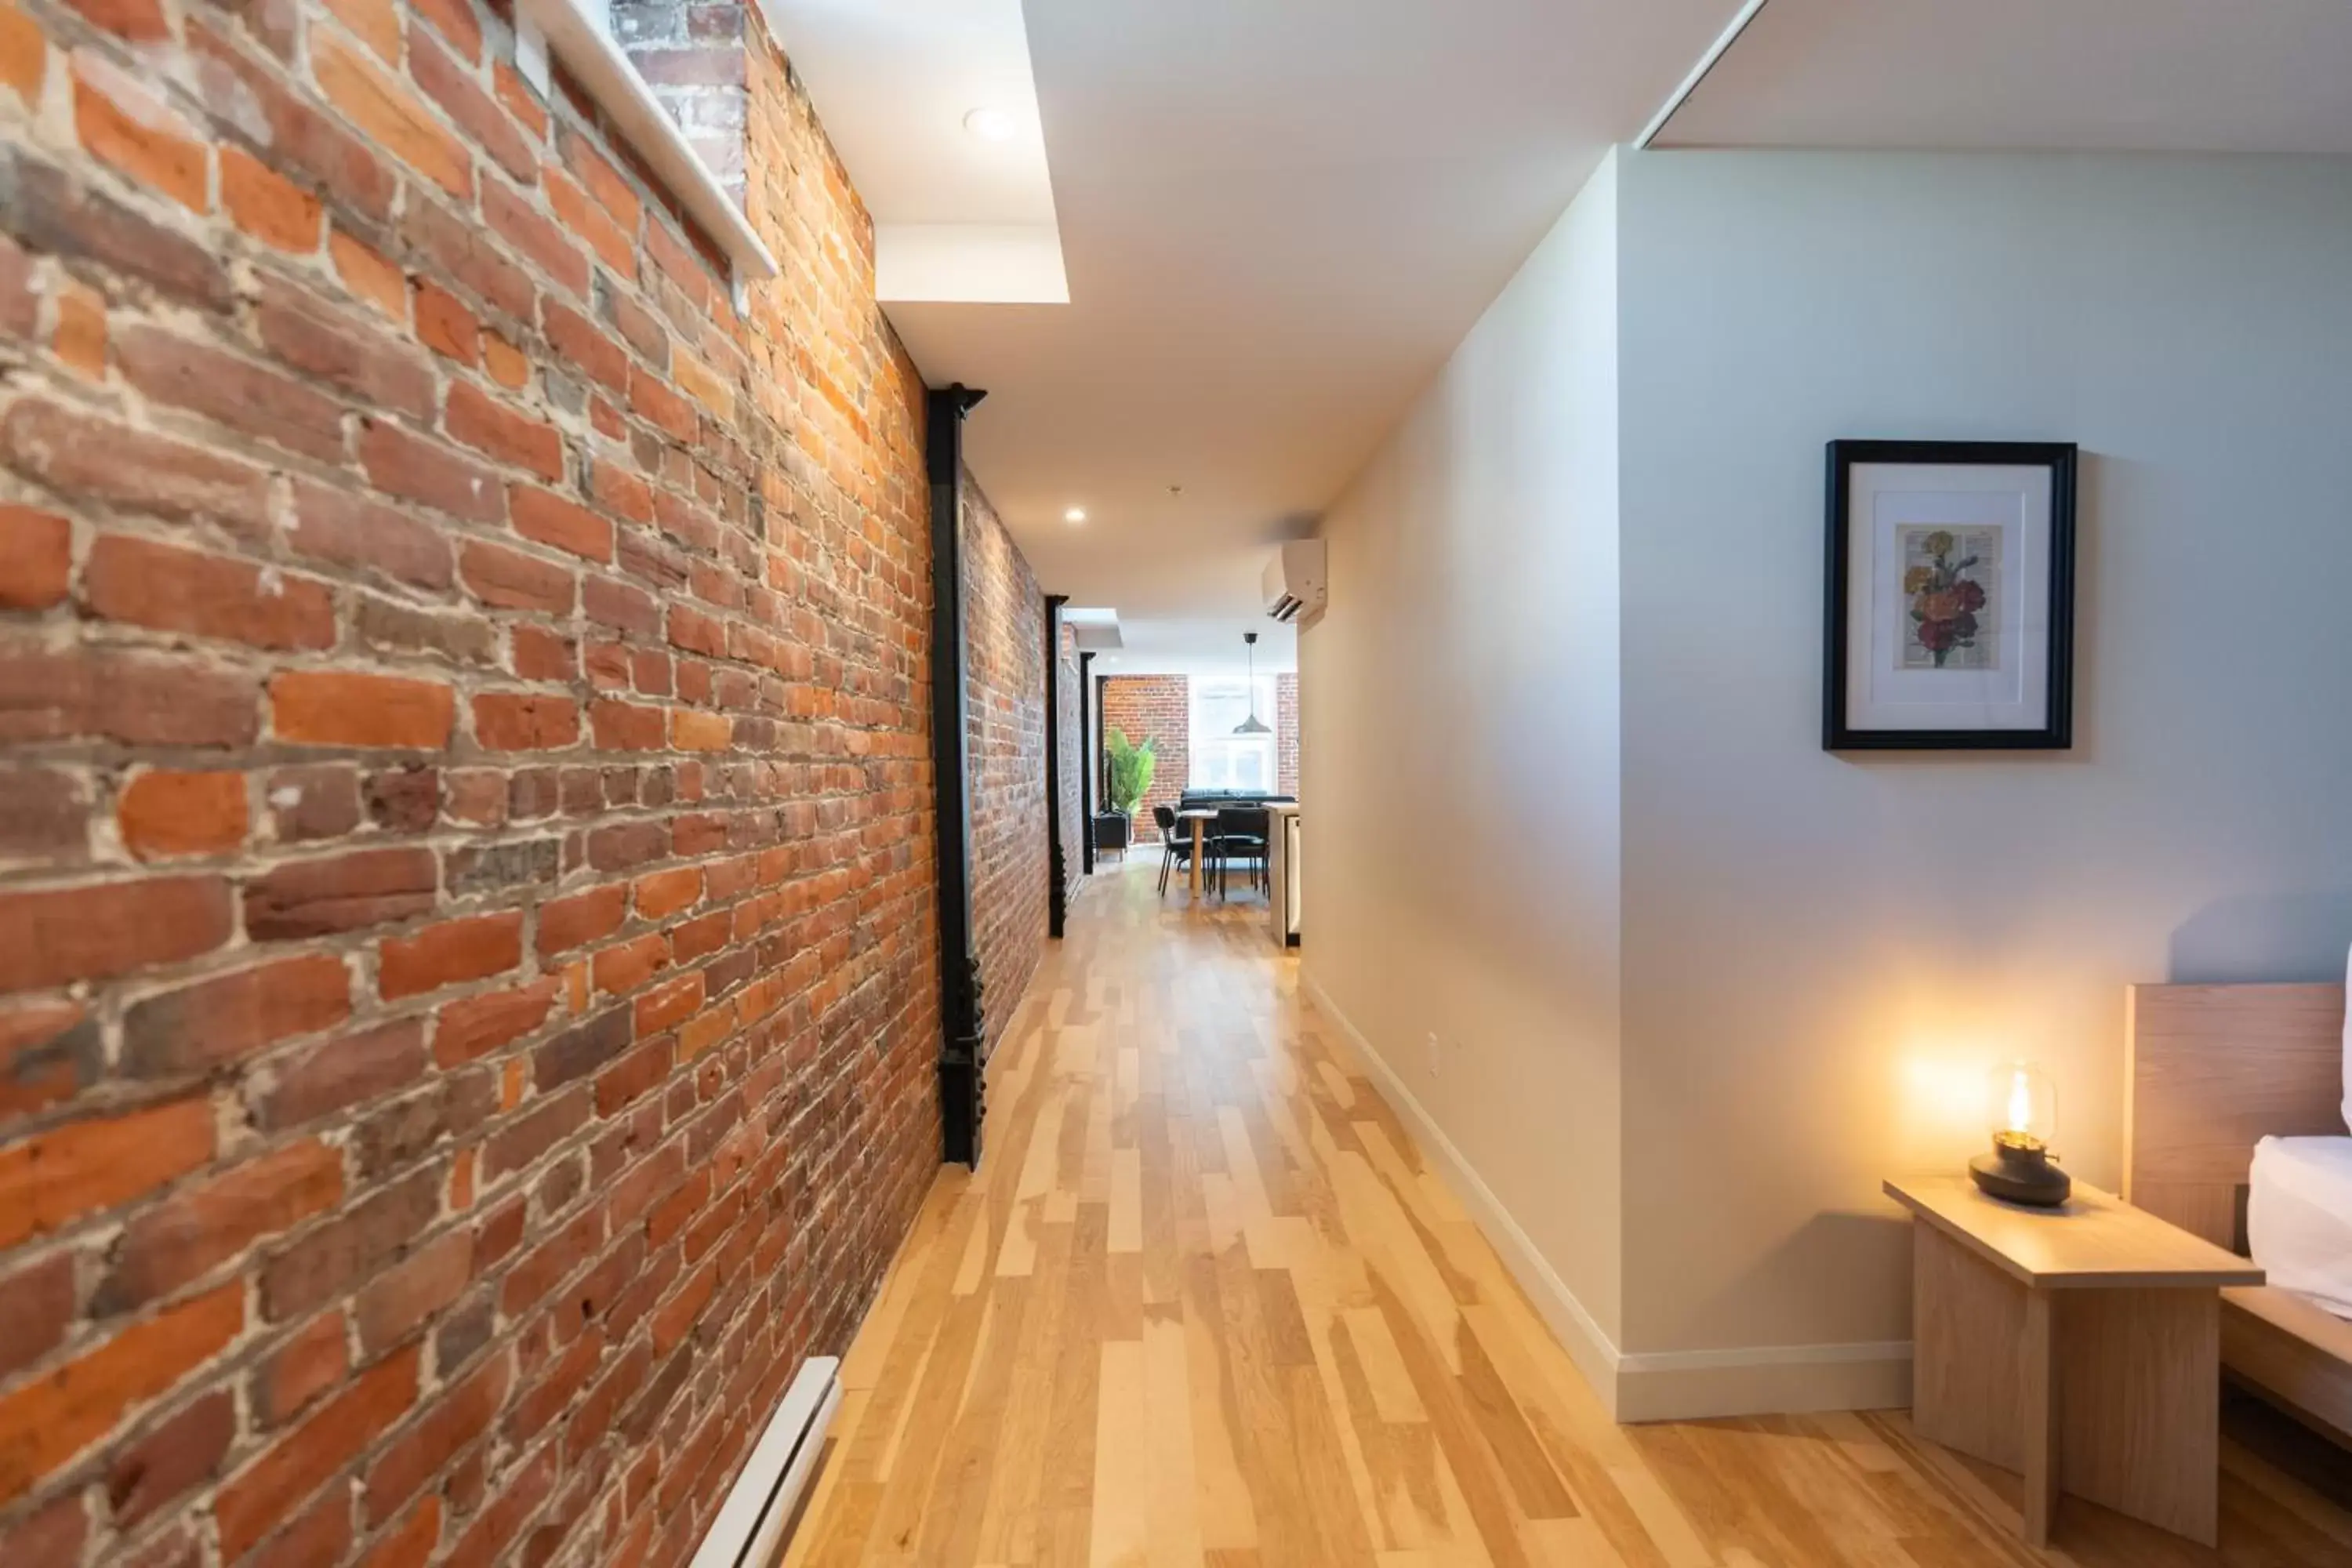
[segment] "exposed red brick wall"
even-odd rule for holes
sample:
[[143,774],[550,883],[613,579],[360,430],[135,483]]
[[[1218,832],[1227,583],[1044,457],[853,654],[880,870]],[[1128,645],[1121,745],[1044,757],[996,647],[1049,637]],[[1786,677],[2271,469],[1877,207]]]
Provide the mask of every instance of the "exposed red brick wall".
[[961,481],[969,781],[971,799],[974,950],[981,965],[985,1036],[991,1049],[1001,1039],[1044,952],[1049,878],[1045,756],[1045,605],[1032,570],[977,484],[967,472]]
[[1298,677],[1294,671],[1276,675],[1276,717],[1277,792],[1295,795],[1298,789],[1300,719]]
[[740,321],[697,241],[573,102],[541,103],[513,72],[506,27],[468,4],[0,4],[0,1561],[13,1564],[680,1563],[803,1355],[842,1347],[936,1167],[936,936],[925,687],[929,571],[919,382],[872,300],[870,226],[781,58],[755,29],[748,72],[748,209],[785,269]]
[[1160,836],[1151,816],[1154,805],[1175,806],[1189,782],[1189,681],[1181,675],[1111,676],[1103,685],[1101,722],[1106,743],[1111,729],[1122,731],[1131,743],[1139,744],[1148,737],[1154,742],[1158,759],[1152,787],[1137,811],[1134,829],[1137,843],[1157,843]]

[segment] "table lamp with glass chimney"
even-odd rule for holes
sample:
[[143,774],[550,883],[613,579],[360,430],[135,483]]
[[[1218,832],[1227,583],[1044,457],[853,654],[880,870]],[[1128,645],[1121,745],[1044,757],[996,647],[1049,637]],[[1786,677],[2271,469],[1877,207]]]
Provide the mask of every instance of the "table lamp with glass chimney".
[[2063,1205],[2071,1194],[2071,1179],[2059,1166],[2050,1146],[2055,1125],[2055,1089],[2049,1074],[2033,1062],[2013,1061],[1994,1068],[1988,1078],[1988,1110],[1993,1149],[1970,1160],[1969,1172],[1978,1187],[1989,1194],[2013,1203],[2047,1208]]

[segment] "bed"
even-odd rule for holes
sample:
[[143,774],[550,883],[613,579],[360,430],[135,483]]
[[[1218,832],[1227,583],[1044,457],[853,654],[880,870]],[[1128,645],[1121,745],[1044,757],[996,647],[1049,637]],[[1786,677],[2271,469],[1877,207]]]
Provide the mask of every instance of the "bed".
[[2229,1375],[2340,1443],[2352,1445],[2352,1322],[2321,1303],[2352,1291],[2352,1143],[2345,1118],[2352,1092],[2352,1060],[2347,1060],[2346,986],[2330,984],[2138,985],[2129,990],[2125,1195],[2136,1205],[2265,1265],[2269,1284],[2223,1290],[2222,1360]]

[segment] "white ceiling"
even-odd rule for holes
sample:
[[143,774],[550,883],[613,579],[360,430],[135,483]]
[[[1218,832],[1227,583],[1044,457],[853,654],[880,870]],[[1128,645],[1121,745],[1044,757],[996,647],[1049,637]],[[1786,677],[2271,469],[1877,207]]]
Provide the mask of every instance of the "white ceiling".
[[1770,0],[1652,144],[1656,145],[2352,153],[2352,0]]
[[[877,293],[888,300],[1057,300],[1066,299],[1046,149],[1037,106],[1021,0],[760,0],[764,15],[811,95],[820,119],[876,221]],[[974,110],[993,110],[1008,133],[1000,141],[977,136],[964,123]]]
[[1125,675],[1150,673],[1200,675],[1240,675],[1248,668],[1244,632],[1260,632],[1254,668],[1259,675],[1297,670],[1297,631],[1293,626],[1245,616],[1200,616],[1170,618],[1121,618],[1122,648],[1098,656],[1095,667],[1097,673]]
[[[1727,18],[1737,0],[1027,0],[1027,30],[1068,279],[1067,306],[890,305],[889,313],[927,376],[990,389],[968,426],[970,460],[1048,590],[1119,607],[1123,620],[1257,616],[1258,578],[1273,542],[1303,534],[1557,216],[1609,143],[1636,130]],[[854,158],[851,171],[880,216],[887,213]],[[1090,513],[1083,527],[1061,521],[1074,503]]]
[[[763,0],[882,234],[922,225],[992,236],[1055,223],[1067,304],[889,303],[888,312],[929,380],[989,389],[968,427],[971,461],[1048,590],[1120,611],[1131,669],[1213,658],[1247,626],[1291,637],[1259,616],[1258,577],[1275,542],[1304,534],[1563,208],[1608,144],[1634,136],[1726,27],[1739,0]],[[2352,0],[1771,0],[1665,128],[1658,145],[2352,151]],[[961,118],[982,103],[1014,113],[1020,133],[1003,144],[969,137]],[[971,298],[933,284],[929,299]]]

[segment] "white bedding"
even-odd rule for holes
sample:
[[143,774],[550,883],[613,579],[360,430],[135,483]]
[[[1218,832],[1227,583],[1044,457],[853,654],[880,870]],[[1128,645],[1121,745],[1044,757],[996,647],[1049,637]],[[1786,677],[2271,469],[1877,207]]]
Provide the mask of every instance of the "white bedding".
[[2252,1259],[2266,1270],[2268,1284],[2299,1292],[2338,1316],[2352,1318],[2352,1137],[2262,1138],[2253,1152],[2247,1226]]

